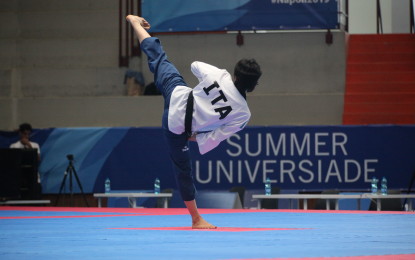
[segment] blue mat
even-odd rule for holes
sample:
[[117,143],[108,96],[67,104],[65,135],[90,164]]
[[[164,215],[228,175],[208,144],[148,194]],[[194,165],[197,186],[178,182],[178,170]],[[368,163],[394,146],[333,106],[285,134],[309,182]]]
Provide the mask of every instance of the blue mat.
[[[385,255],[408,255],[415,257],[415,213],[404,214],[385,212],[376,213],[363,211],[359,213],[354,212],[346,213],[319,211],[237,210],[201,210],[205,219],[220,227],[237,227],[242,228],[240,232],[228,232],[220,229],[216,231],[174,230],[142,230],[133,228],[174,227],[189,227],[190,219],[185,210],[173,209],[159,209],[154,212],[148,209],[138,209],[125,211],[113,209],[107,212],[102,211],[69,209],[65,211],[54,211],[54,208],[31,208],[30,211],[22,207],[0,207],[0,259],[10,259],[164,259],[234,259],[279,258],[338,257],[380,256]],[[283,230],[245,231],[245,228],[279,228]]]

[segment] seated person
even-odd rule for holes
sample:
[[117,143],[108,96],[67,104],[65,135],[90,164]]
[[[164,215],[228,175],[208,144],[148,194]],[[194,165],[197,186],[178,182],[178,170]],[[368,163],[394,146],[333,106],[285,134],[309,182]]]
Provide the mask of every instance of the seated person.
[[[38,159],[39,162],[40,160],[40,148],[39,144],[29,141],[32,130],[32,126],[28,123],[24,123],[19,126],[19,133],[20,139],[16,142],[10,145],[10,148],[21,149],[37,149]],[[40,177],[38,173],[38,183],[40,183]]]

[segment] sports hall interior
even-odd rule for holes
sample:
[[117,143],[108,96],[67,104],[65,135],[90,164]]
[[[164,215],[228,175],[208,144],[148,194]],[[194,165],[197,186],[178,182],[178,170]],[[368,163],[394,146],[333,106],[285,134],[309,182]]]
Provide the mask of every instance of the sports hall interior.
[[[186,233],[187,216],[171,173],[165,171],[169,163],[161,135],[163,99],[160,95],[143,95],[144,88],[154,81],[145,57],[124,18],[128,12],[140,14],[143,0],[38,0],[10,0],[0,2],[0,148],[6,150],[11,142],[17,140],[19,123],[30,122],[41,145],[41,163],[37,167],[44,186],[40,194],[9,198],[0,194],[0,229],[4,228],[3,241],[20,236],[19,243],[27,243],[27,252],[17,245],[0,246],[0,254],[9,259],[31,258],[46,259],[55,256],[72,259],[78,255],[88,258],[134,259],[135,241],[140,241],[143,259],[315,259],[411,259],[415,256],[412,203],[413,196],[382,200],[383,210],[377,211],[377,199],[347,200],[347,195],[370,193],[371,174],[379,178],[387,175],[390,194],[413,195],[415,187],[415,66],[414,0],[338,0],[338,27],[330,29],[282,29],[229,31],[149,32],[161,41],[170,61],[176,66],[189,86],[197,86],[198,80],[189,69],[192,61],[202,61],[232,72],[236,60],[254,57],[261,66],[262,76],[254,92],[246,96],[252,116],[246,128],[219,151],[205,157],[196,154],[193,167],[202,173],[197,178],[201,212],[224,227],[218,233],[203,233],[204,238],[192,247],[193,241],[200,239],[199,233]],[[154,178],[161,176],[162,192],[174,194],[167,201],[168,209],[163,209],[165,200],[161,198],[102,198],[102,205],[96,194],[104,194],[104,183],[108,173],[117,192],[153,192]],[[253,195],[263,195],[265,177],[268,172],[275,174],[272,194],[345,195],[344,199],[335,198],[283,199],[253,199]],[[73,187],[61,188],[69,154],[75,154],[75,166],[85,193],[74,179]],[[358,231],[371,232],[387,222],[389,230],[364,237]],[[78,240],[77,234],[66,227],[69,223],[80,230],[85,227],[85,240]],[[284,136],[288,151],[274,159],[268,152],[277,154]],[[338,221],[353,227],[353,234],[336,236],[344,231]],[[332,250],[313,244],[323,229],[322,239]],[[101,238],[94,230],[103,228],[93,221],[97,216],[106,228]],[[281,253],[272,253],[271,241],[285,246]],[[54,227],[63,231],[55,246],[52,240]],[[212,243],[218,251],[207,252],[202,243]],[[156,253],[158,244],[153,241],[162,241],[167,251]],[[186,250],[175,250],[174,238],[179,240]],[[249,244],[243,242],[247,233],[255,234]],[[300,171],[301,177],[293,175],[290,166]],[[27,235],[19,228],[22,223],[27,223]],[[140,77],[138,81],[131,80],[131,72]],[[130,218],[142,224],[125,224]],[[297,244],[303,242],[300,237],[305,238],[303,251]],[[290,233],[285,241],[281,236],[282,232]],[[371,238],[383,241],[373,246]],[[65,146],[77,146],[75,150],[65,150]],[[366,223],[368,216],[374,216],[370,225]],[[36,239],[53,247],[36,244]],[[53,163],[44,162],[45,157],[54,159]],[[270,218],[282,224],[270,225]],[[141,94],[130,94],[134,87]],[[344,246],[355,238],[356,244]],[[311,158],[306,152],[311,145]],[[116,245],[117,252],[108,249]],[[347,167],[351,173],[342,174]],[[161,160],[152,158],[161,154]]]

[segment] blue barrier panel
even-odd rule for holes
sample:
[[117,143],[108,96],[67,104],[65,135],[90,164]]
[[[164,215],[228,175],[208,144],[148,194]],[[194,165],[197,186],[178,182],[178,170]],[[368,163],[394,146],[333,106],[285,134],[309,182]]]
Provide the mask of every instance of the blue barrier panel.
[[[406,189],[415,168],[415,126],[401,126],[387,125],[385,126],[307,126],[285,127],[248,127],[220,144],[217,148],[203,156],[199,154],[197,144],[191,143],[194,174],[197,188],[201,190],[227,190],[234,186],[244,186],[248,189],[263,189],[263,183],[268,176],[273,184],[283,189],[308,190],[339,189],[344,190],[369,188],[371,179],[374,175],[379,179],[385,176],[391,189]],[[119,190],[129,190],[152,189],[156,177],[160,177],[162,189],[176,187],[171,165],[163,140],[161,128],[56,128],[35,130],[32,140],[39,143],[41,147],[41,163],[39,168],[44,193],[57,193],[68,163],[66,154],[73,154],[75,158],[74,164],[82,183],[85,192],[104,192],[104,179],[110,177],[112,189]],[[7,147],[18,138],[16,133],[0,132],[0,147]],[[79,191],[76,184],[74,190]]]
[[332,29],[339,28],[338,13],[338,1],[334,0],[229,0],[225,1],[221,0],[197,1],[193,0],[152,0],[150,1],[142,1],[142,14],[152,25],[151,32],[173,32],[196,31],[264,30],[281,29]]

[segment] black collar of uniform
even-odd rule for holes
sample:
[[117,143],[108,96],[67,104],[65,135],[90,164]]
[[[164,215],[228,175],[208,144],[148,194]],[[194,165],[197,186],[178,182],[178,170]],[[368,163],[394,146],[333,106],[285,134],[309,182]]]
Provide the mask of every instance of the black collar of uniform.
[[246,92],[242,90],[241,90],[238,88],[237,87],[238,92],[242,95],[245,100],[246,100]]

